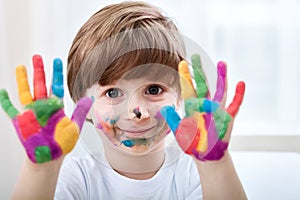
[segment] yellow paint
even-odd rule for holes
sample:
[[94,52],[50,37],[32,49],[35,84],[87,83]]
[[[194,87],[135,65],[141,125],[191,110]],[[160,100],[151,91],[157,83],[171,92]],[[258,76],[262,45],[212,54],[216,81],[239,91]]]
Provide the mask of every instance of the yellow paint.
[[33,101],[32,98],[30,91],[28,82],[27,73],[25,66],[21,65],[18,65],[16,69],[16,76],[18,88],[18,92],[20,101],[22,105],[26,105],[32,102]]
[[194,117],[196,118],[198,123],[197,124],[197,128],[198,128],[200,132],[200,136],[198,144],[196,148],[197,151],[199,152],[203,152],[207,151],[208,145],[208,135],[207,131],[205,127],[205,121],[203,115],[206,113],[196,113],[198,112],[194,113]]
[[193,85],[192,81],[188,67],[188,63],[184,60],[179,63],[178,68],[180,76],[181,94],[184,100],[185,99],[193,97],[196,97],[196,94]]
[[56,125],[55,132],[55,139],[56,141],[60,146],[64,155],[70,152],[74,147],[78,139],[79,135],[79,127],[72,121],[67,117],[65,117]]

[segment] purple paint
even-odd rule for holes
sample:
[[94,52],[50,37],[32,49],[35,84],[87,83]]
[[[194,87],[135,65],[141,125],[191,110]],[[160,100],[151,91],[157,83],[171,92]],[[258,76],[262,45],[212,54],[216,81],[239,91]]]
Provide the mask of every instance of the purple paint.
[[81,131],[81,129],[85,120],[85,118],[87,114],[88,113],[90,108],[93,103],[93,100],[91,98],[87,97],[82,97],[78,102],[71,118],[71,120],[75,122],[79,127]]
[[225,91],[225,87],[226,71],[226,67],[225,63],[221,62],[219,62],[217,68],[218,66],[218,74],[217,85],[217,89],[213,100],[218,102],[222,101]]
[[208,160],[213,161],[213,160],[217,160],[221,159],[224,155],[224,151],[228,148],[228,143],[224,142],[220,140],[217,141],[217,142],[209,152],[204,156],[200,154],[201,153],[195,151],[193,153],[197,159],[204,161]]
[[56,125],[65,115],[63,109],[58,110],[53,116],[50,117],[46,126],[41,128],[41,129],[40,133],[32,135],[25,141],[21,139],[21,137],[18,123],[16,119],[13,119],[13,123],[16,129],[18,135],[21,140],[22,143],[26,150],[27,154],[30,159],[31,160],[36,163],[35,154],[35,150],[37,146],[47,146],[50,148],[52,159],[56,159],[60,157],[62,155],[62,151],[60,147],[56,142],[54,139],[54,134]]
[[163,120],[164,119],[160,111],[158,111],[155,116],[156,119],[159,120]]
[[102,130],[103,128],[103,127],[99,122],[96,127],[98,129]]
[[208,133],[208,147],[206,152],[204,153],[200,153],[195,150],[194,149],[193,153],[197,159],[204,161],[207,160],[218,160],[222,158],[224,154],[224,152],[228,147],[228,143],[218,139],[218,134],[216,129],[214,120],[212,119],[212,115],[210,114],[205,114],[204,117],[206,129]]

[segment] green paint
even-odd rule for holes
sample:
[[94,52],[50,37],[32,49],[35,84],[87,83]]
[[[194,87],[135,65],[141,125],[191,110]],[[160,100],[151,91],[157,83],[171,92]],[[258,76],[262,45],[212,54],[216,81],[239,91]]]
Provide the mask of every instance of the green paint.
[[32,109],[35,114],[40,125],[45,126],[47,123],[49,118],[57,111],[62,108],[63,108],[63,101],[60,99],[56,97],[55,97],[44,100],[38,100],[26,106],[27,109]]
[[138,138],[136,139],[132,139],[133,144],[136,145],[147,145],[150,140],[151,139],[143,138]]
[[204,99],[200,99],[192,97],[193,98],[189,98],[185,100],[185,108],[186,116],[188,117],[192,116],[194,112],[200,112],[198,111],[202,112],[201,108],[203,107]]
[[51,160],[52,160],[51,152],[49,147],[47,146],[39,146],[35,148],[35,153],[36,163],[42,163],[47,162]]
[[198,97],[201,98],[206,97],[206,96],[208,92],[208,87],[207,87],[205,75],[203,69],[201,65],[200,55],[198,54],[193,54],[191,58],[194,75],[194,78],[197,86],[196,87],[196,92]]
[[227,131],[228,125],[232,118],[231,117],[227,112],[220,108],[218,108],[213,114],[215,121],[215,123],[216,129],[218,133],[218,137],[219,139],[223,139]]
[[3,89],[1,89],[0,92],[0,100],[1,106],[5,112],[9,115],[9,117],[13,119],[14,118],[19,114],[18,110],[13,106],[9,98],[7,91]]

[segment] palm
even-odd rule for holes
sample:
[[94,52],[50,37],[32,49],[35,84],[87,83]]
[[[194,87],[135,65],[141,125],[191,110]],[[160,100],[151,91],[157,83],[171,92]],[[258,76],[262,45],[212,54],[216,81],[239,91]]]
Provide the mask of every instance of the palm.
[[33,56],[34,70],[34,99],[30,94],[26,70],[25,66],[18,66],[16,70],[20,101],[25,106],[25,110],[21,113],[13,106],[5,90],[0,90],[0,102],[2,107],[12,120],[13,124],[30,160],[35,163],[42,163],[56,159],[70,152],[76,144],[82,126],[86,115],[92,103],[92,100],[88,98],[83,98],[79,101],[70,120],[64,113],[64,107],[62,99],[64,93],[63,86],[62,63],[59,59],[54,60],[53,70],[52,93],[51,97],[47,97],[47,92],[45,84],[45,77],[42,59],[40,56]]
[[196,89],[194,89],[187,62],[183,61],[179,64],[180,82],[182,90],[182,96],[185,102],[185,117],[181,120],[173,106],[166,106],[161,110],[162,114],[175,135],[176,138],[179,145],[187,154],[191,154],[200,160],[218,160],[223,157],[224,152],[227,148],[232,128],[233,121],[243,100],[245,86],[243,82],[239,82],[237,86],[235,96],[232,102],[226,110],[224,106],[226,99],[227,82],[226,75],[226,67],[225,63],[221,62],[218,65],[218,74],[217,89],[213,99],[211,99],[207,85],[205,76],[201,66],[200,55],[193,55],[192,62],[194,74],[194,78],[196,83]]

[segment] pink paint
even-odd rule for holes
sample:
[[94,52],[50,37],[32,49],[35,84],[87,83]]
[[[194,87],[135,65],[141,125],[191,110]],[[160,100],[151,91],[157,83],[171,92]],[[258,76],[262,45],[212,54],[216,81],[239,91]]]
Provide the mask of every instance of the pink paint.
[[103,127],[99,122],[96,127],[98,129],[102,130],[103,128]]
[[213,101],[218,101],[218,102],[222,101],[225,91],[226,77],[226,64],[223,62],[219,62],[217,66],[218,70],[217,88]]
[[160,111],[158,111],[155,116],[156,119],[159,120],[163,120],[164,119]]

